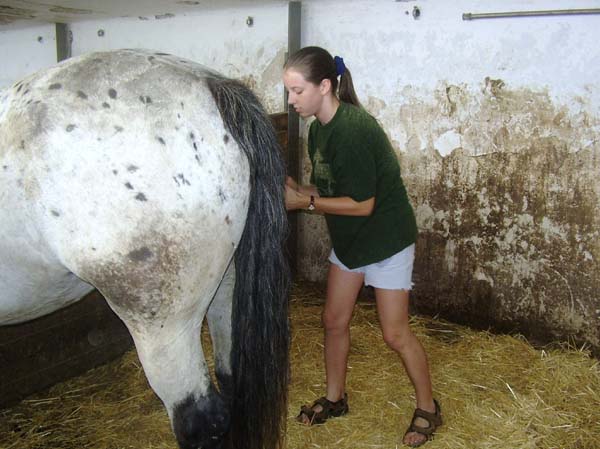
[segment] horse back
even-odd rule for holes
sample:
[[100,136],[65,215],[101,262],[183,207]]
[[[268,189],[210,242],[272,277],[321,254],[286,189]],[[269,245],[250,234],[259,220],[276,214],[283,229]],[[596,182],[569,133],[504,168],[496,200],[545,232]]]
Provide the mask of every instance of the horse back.
[[[191,292],[198,285],[206,285],[207,291],[215,287],[205,279],[220,279],[240,239],[248,206],[249,176],[248,161],[224,126],[205,80],[215,75],[201,66],[165,55],[141,51],[125,50],[78,57],[15,84],[4,98],[0,115],[1,205],[0,225],[7,236],[0,246],[0,315],[8,310],[30,317],[51,311],[93,285],[113,300],[112,307],[137,315],[170,314],[174,308],[186,309],[186,303],[162,304],[165,293]],[[51,306],[39,308],[33,296],[44,290]]]

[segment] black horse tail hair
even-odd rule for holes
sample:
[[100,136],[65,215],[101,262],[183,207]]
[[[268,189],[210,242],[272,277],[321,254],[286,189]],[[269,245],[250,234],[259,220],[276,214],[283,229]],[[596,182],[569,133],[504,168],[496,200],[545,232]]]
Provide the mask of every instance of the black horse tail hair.
[[226,128],[247,156],[250,168],[250,198],[245,227],[235,255],[236,277],[234,292],[232,319],[232,370],[233,396],[231,410],[231,429],[225,444],[235,448],[254,449],[274,449],[283,446],[287,408],[287,392],[289,380],[289,353],[290,339],[288,309],[291,276],[285,252],[285,243],[288,233],[287,215],[284,202],[285,165],[272,123],[258,99],[249,89],[239,82],[215,75],[207,78],[208,85],[217,105]]

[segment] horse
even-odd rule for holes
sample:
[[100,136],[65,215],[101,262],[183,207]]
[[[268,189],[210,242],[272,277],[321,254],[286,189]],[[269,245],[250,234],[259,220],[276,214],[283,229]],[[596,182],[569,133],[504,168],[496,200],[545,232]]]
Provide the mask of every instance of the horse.
[[[42,316],[77,301],[95,287],[130,331],[148,382],[166,408],[177,443],[183,449],[242,447],[249,449],[269,449],[282,446],[289,375],[289,339],[288,302],[290,275],[283,247],[288,231],[284,201],[285,167],[272,124],[256,96],[241,83],[191,61],[167,54],[144,50],[128,49],[93,53],[75,57],[23,79],[0,94],[0,325],[15,324]],[[199,330],[206,316],[213,347],[217,382],[213,384],[202,349]]]

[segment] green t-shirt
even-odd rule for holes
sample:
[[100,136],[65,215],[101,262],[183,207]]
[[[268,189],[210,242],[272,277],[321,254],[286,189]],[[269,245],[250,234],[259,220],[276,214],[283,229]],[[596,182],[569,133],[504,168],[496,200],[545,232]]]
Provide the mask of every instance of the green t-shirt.
[[398,160],[384,131],[374,118],[363,109],[341,102],[332,120],[323,126],[317,119],[310,125],[308,143],[309,156],[312,163],[311,183],[316,186],[321,197],[341,197],[348,196],[359,202],[375,197],[375,205],[372,215],[365,217],[324,214],[336,255],[347,267],[352,269],[381,261],[399,252],[416,241],[417,231],[415,217],[402,180]]

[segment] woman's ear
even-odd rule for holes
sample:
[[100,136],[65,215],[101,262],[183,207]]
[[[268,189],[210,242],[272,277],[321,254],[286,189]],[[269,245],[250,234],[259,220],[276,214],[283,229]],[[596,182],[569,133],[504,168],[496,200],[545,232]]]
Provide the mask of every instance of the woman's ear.
[[319,85],[319,90],[322,95],[326,95],[327,93],[331,92],[331,82],[329,79],[325,78],[326,79],[323,79]]

